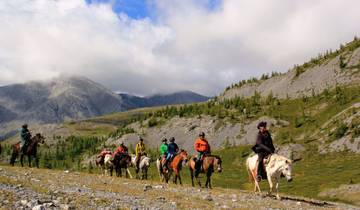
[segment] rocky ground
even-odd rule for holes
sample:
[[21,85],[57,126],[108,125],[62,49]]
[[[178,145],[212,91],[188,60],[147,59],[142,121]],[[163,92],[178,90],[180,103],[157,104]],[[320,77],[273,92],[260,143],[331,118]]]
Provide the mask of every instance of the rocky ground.
[[172,184],[168,185],[155,182],[134,180],[121,178],[107,177],[95,174],[90,174],[77,172],[13,167],[5,166],[0,166],[0,209],[360,209],[360,208],[344,204],[326,202],[296,198],[291,198],[284,196],[281,201],[265,195],[255,195],[246,191],[217,188],[211,190],[195,188],[188,186],[176,186]]

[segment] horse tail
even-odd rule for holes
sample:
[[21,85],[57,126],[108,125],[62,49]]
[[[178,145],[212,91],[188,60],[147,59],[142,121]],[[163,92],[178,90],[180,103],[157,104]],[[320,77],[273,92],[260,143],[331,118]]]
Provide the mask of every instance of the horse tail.
[[255,180],[252,174],[250,167],[250,158],[249,156],[246,160],[246,167],[247,169],[249,182],[254,182]]

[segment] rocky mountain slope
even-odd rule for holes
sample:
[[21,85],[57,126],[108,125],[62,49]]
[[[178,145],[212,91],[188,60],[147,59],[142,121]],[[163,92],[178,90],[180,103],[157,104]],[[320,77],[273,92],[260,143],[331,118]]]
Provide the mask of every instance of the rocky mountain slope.
[[53,170],[35,169],[26,169],[22,168],[1,166],[0,171],[0,207],[6,209],[191,209],[275,209],[357,209],[357,207],[350,205],[299,198],[291,197],[285,197],[280,201],[268,196],[263,195],[255,195],[245,191],[217,188],[210,190],[194,188],[187,186],[182,187],[173,185],[167,185],[152,181],[143,181],[120,178],[108,177],[85,173]]
[[84,77],[60,77],[48,82],[34,82],[23,84],[19,84],[0,87],[0,140],[12,135],[15,128],[17,129],[22,123],[27,122],[32,124],[55,123],[59,123],[70,120],[78,120],[101,115],[143,107],[198,102],[206,101],[210,98],[188,91],[185,91],[172,94],[162,95],[157,95],[143,98],[130,95],[122,94],[118,95],[103,86]]
[[175,93],[167,94],[158,94],[150,96],[145,97],[141,97],[127,94],[119,94],[123,100],[124,102],[125,100],[128,105],[128,109],[132,109],[146,107],[161,106],[168,105],[185,104],[190,103],[203,102],[208,100],[211,98],[193,92],[191,91],[180,91]]
[[275,96],[279,98],[308,96],[319,93],[326,89],[333,89],[336,85],[340,86],[358,84],[360,83],[360,40],[356,37],[353,41],[342,47],[338,50],[334,52],[328,52],[324,54],[320,54],[318,58],[314,58],[300,66],[297,65],[292,69],[286,73],[278,75],[276,74],[272,77],[264,75],[262,79],[254,79],[247,82],[243,81],[228,88],[220,97],[226,99],[237,97],[250,97],[256,92],[260,93],[263,96],[267,96],[271,93]]

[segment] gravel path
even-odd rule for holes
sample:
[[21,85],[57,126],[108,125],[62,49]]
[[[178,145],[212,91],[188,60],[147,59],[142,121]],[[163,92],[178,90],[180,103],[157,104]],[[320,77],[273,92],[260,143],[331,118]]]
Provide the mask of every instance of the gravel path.
[[259,195],[255,195],[246,191],[217,188],[211,190],[194,188],[187,186],[181,186],[169,185],[148,181],[142,181],[104,176],[84,173],[64,171],[0,166],[0,209],[31,209],[35,210],[42,209],[279,209],[360,209],[356,207],[343,204],[333,203],[326,203],[314,200],[312,204],[297,198],[285,199],[279,201],[271,197]]

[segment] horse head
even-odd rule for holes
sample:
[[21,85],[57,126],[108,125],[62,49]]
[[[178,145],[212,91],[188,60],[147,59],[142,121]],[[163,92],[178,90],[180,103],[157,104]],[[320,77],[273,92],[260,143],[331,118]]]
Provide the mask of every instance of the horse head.
[[291,182],[293,180],[292,177],[292,161],[288,159],[284,159],[286,160],[280,162],[280,166],[279,169],[281,173],[281,175],[282,175],[286,178],[288,182]]
[[34,142],[44,144],[45,140],[45,139],[46,138],[39,133],[35,133],[37,134],[33,137],[34,141]]
[[185,162],[185,164],[188,160],[188,155],[187,151],[186,151],[182,149],[179,154],[181,158],[181,160],[184,160]]
[[218,172],[221,173],[222,171],[222,161],[220,157],[218,156],[214,156],[215,158],[214,163],[214,167],[216,167]]
[[140,165],[147,167],[151,166],[150,165],[150,158],[147,156],[143,156],[141,163],[143,163]]

